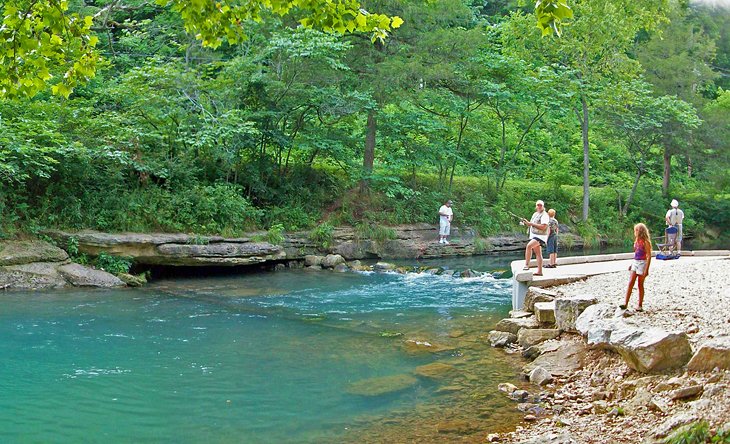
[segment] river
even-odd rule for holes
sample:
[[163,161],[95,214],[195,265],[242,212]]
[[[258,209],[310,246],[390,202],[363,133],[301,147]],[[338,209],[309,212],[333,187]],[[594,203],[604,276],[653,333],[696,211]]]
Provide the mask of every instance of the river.
[[[160,279],[141,289],[10,292],[0,294],[0,352],[2,356],[0,387],[0,442],[305,442],[442,442],[452,437],[481,442],[488,432],[511,428],[522,417],[497,389],[499,382],[518,383],[519,358],[488,347],[487,333],[511,308],[511,279],[497,279],[489,273],[477,278],[457,278],[444,276],[292,271],[188,278],[180,277]],[[486,272],[506,269],[512,257],[479,257],[441,260],[437,264],[456,269],[470,268]]]

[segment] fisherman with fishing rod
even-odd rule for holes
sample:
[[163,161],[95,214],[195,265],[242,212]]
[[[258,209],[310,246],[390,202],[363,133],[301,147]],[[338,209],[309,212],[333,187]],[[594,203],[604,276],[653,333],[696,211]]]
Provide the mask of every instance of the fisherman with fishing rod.
[[520,224],[528,227],[528,243],[525,250],[525,265],[523,269],[525,271],[529,270],[529,265],[533,252],[536,256],[538,269],[532,276],[542,276],[543,261],[542,252],[542,248],[546,246],[548,235],[548,228],[550,217],[544,207],[544,202],[541,200],[536,200],[536,210],[529,221],[513,213],[507,212],[512,216],[520,219]]

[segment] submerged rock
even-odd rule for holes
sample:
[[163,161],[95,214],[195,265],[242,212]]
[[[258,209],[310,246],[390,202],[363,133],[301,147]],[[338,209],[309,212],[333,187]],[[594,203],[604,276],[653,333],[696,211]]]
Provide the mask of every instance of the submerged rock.
[[456,372],[456,368],[452,365],[444,363],[438,362],[432,363],[417,367],[414,372],[416,375],[432,379],[443,379],[448,377],[452,375]]
[[411,375],[405,374],[397,375],[364,379],[353,383],[348,386],[346,391],[351,394],[370,397],[383,395],[396,392],[410,388],[418,382],[417,378]]

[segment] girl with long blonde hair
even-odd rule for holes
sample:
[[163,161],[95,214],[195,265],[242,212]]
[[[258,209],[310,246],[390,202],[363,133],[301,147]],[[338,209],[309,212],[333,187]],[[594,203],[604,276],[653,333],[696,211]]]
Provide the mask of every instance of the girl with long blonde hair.
[[649,231],[645,224],[639,223],[634,226],[634,259],[629,268],[630,273],[630,277],[625,297],[625,303],[619,307],[625,310],[628,306],[634,284],[638,280],[639,301],[638,302],[637,311],[643,311],[644,287],[644,282],[649,273],[649,269],[652,256],[652,246]]

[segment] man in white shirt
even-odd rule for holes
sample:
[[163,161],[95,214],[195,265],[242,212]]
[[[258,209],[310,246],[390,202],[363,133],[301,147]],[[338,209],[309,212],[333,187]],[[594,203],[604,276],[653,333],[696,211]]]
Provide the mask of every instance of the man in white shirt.
[[529,221],[526,219],[522,219],[521,224],[528,227],[528,236],[529,240],[525,252],[525,258],[526,264],[523,270],[529,270],[529,265],[533,251],[537,259],[538,270],[533,276],[542,276],[543,261],[542,252],[542,247],[546,246],[548,235],[548,226],[550,218],[547,211],[544,208],[544,203],[541,199],[536,202],[536,210]]
[[447,200],[444,205],[441,206],[439,210],[439,244],[450,244],[446,238],[450,235],[450,224],[453,218],[453,211],[451,207],[452,204],[452,200]]
[[673,199],[670,204],[672,208],[666,212],[665,220],[668,226],[673,226],[677,227],[678,231],[677,236],[677,252],[681,254],[681,244],[683,236],[683,224],[684,214],[682,210],[678,208],[678,201],[675,199]]

